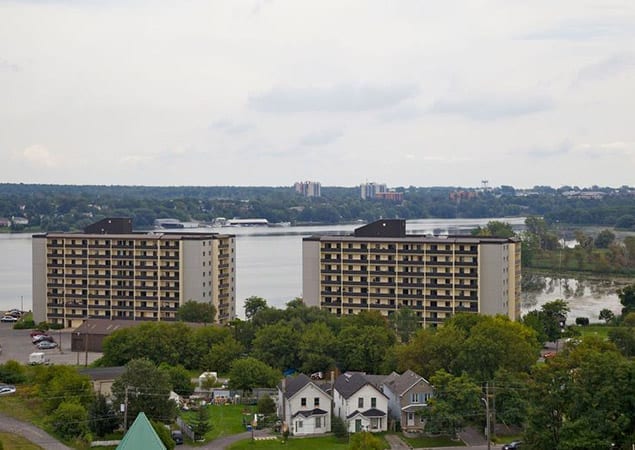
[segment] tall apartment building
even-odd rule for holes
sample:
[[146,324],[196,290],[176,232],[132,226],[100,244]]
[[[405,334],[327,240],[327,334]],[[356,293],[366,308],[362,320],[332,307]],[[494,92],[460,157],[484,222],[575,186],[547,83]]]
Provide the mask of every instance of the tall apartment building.
[[61,323],[66,327],[77,327],[86,319],[118,319],[156,321],[171,321],[176,319],[176,313],[180,305],[189,300],[212,303],[216,308],[218,321],[223,324],[235,318],[235,236],[212,233],[167,233],[161,232],[139,233],[132,232],[131,219],[112,218],[103,220],[86,228],[83,233],[49,233],[33,235],[33,312],[35,322]]
[[373,199],[377,197],[377,195],[388,191],[386,184],[381,184],[373,182],[368,182],[360,185],[360,193],[361,199]]
[[520,241],[514,238],[476,237],[470,236],[436,237],[406,234],[405,220],[381,220],[356,229],[353,235],[339,236],[312,236],[303,239],[303,299],[307,305],[320,307],[338,315],[355,314],[365,310],[376,310],[388,317],[404,307],[412,309],[423,327],[436,326],[455,313],[466,312],[494,315],[503,314],[514,320],[520,319]]
[[321,197],[321,183],[317,182],[307,181],[302,182],[298,182],[294,183],[294,188],[296,192],[301,194],[306,197]]

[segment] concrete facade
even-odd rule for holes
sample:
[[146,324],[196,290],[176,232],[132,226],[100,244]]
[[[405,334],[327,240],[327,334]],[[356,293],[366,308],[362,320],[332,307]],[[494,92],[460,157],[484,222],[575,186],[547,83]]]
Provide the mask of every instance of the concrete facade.
[[303,299],[307,305],[320,307],[338,315],[356,314],[364,310],[375,310],[388,317],[404,307],[413,310],[422,326],[437,326],[447,318],[459,312],[507,315],[512,320],[520,319],[520,240],[513,238],[462,236],[436,237],[406,234],[404,220],[382,220],[358,229],[351,236],[312,236],[303,239]]
[[85,319],[162,320],[176,320],[176,313],[180,305],[189,300],[212,303],[216,308],[218,322],[225,324],[235,317],[235,239],[233,235],[182,233],[138,233],[106,234],[74,233],[51,233],[33,236],[33,309],[35,322],[61,323],[66,327],[78,327]]

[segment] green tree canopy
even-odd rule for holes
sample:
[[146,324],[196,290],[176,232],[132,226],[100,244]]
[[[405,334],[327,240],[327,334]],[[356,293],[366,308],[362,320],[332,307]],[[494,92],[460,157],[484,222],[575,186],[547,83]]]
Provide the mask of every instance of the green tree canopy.
[[150,418],[163,422],[170,422],[176,416],[176,406],[173,400],[169,399],[171,384],[168,374],[156,367],[154,363],[147,359],[133,359],[126,366],[125,372],[114,381],[112,388],[114,404],[119,405],[128,403],[127,414],[127,421],[129,427],[132,423],[141,410]]
[[257,296],[249,296],[244,302],[245,316],[247,320],[251,320],[258,312],[268,307],[267,303],[265,299]]
[[179,321],[198,323],[204,323],[206,324],[214,322],[217,312],[215,306],[210,302],[201,302],[192,300],[188,300],[180,306],[177,312],[177,317]]
[[267,365],[267,364],[253,357],[248,357],[235,360],[232,364],[229,374],[229,388],[249,392],[256,387],[275,387],[281,377],[281,373]]

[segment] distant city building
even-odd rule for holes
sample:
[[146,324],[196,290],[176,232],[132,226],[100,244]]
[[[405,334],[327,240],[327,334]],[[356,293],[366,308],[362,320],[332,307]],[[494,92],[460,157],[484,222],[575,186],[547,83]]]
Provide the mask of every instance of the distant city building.
[[377,194],[387,192],[387,188],[386,184],[381,184],[372,182],[369,182],[361,184],[360,189],[361,199],[372,199],[376,198]]
[[321,183],[317,182],[307,181],[302,182],[298,182],[294,183],[294,188],[296,192],[301,194],[306,197],[321,197]]
[[211,303],[216,307],[218,321],[224,325],[235,317],[235,236],[226,234],[208,233],[159,232],[137,233],[132,231],[131,219],[113,218],[103,220],[87,227],[83,233],[49,233],[33,235],[33,312],[35,321],[61,324],[66,327],[77,327],[86,319],[110,319],[160,321],[175,321],[179,306],[189,300]]
[[469,200],[474,199],[478,197],[478,192],[473,190],[456,190],[458,191],[453,191],[449,193],[449,200],[459,203],[463,200]]
[[373,181],[368,183],[364,183],[360,185],[360,191],[361,199],[378,199],[399,202],[403,201],[403,192],[396,192],[395,190],[387,188],[386,184],[374,183]]
[[348,315],[371,310],[378,311],[385,316],[391,316],[401,308],[409,308],[415,313],[420,324],[425,327],[439,325],[447,318],[459,312],[478,313],[491,315],[502,314],[513,320],[520,319],[520,241],[514,238],[459,236],[432,237],[421,235],[407,235],[405,220],[380,220],[357,229],[351,235],[337,236],[319,235],[303,238],[303,299],[308,306],[316,306],[338,315]]

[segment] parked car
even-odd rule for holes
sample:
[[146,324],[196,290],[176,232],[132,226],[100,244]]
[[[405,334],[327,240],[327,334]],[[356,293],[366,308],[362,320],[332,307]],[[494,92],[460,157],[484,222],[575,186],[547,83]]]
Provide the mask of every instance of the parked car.
[[17,322],[18,320],[19,319],[11,315],[4,315],[0,320],[0,322]]
[[41,335],[43,335],[48,334],[44,331],[38,330],[34,330],[30,332],[30,337],[33,338],[36,336]]
[[15,386],[11,385],[4,384],[0,384],[0,395],[6,395],[11,394],[16,392],[16,390]]
[[177,446],[183,444],[183,439],[182,432],[179,430],[174,430],[171,432],[171,436]]
[[44,340],[36,344],[38,349],[52,349],[57,347],[59,345],[55,342],[50,341],[46,340]]
[[514,441],[507,444],[503,445],[502,450],[517,450],[521,449],[521,446],[522,442],[520,441]]
[[43,341],[48,341],[52,342],[54,340],[53,337],[47,334],[40,334],[42,335],[37,335],[32,338],[33,345]]

